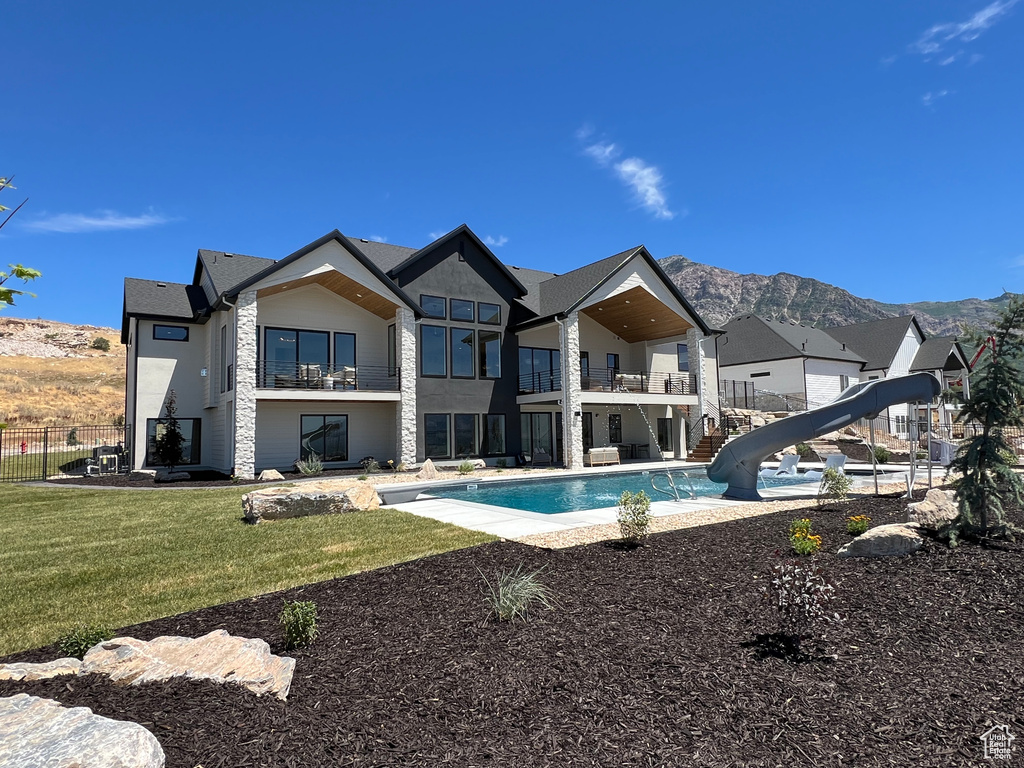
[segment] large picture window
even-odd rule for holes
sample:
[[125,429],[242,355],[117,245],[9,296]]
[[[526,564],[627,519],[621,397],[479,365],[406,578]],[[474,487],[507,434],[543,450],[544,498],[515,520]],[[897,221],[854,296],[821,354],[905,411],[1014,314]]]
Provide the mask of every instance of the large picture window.
[[479,455],[477,443],[478,427],[478,414],[454,414],[455,457],[467,457]]
[[506,451],[506,418],[504,414],[487,414],[484,419],[483,443],[481,447],[481,452],[486,455],[503,455]]
[[450,458],[449,426],[449,414],[424,414],[424,428],[425,458]]
[[264,329],[263,357],[265,369],[263,373],[268,377],[278,376],[295,377],[301,375],[300,366],[319,366],[322,373],[329,369],[329,354],[330,334],[325,331],[311,331],[268,327]]
[[300,456],[305,461],[315,454],[324,462],[341,462],[348,461],[348,415],[302,415],[300,419],[301,425]]
[[497,331],[478,331],[479,355],[480,360],[479,367],[481,378],[501,378],[501,335]]
[[[176,420],[183,438],[182,453],[182,459],[178,465],[183,466],[200,464],[201,424],[201,419],[180,418]],[[145,462],[147,466],[166,466],[157,455],[157,440],[164,435],[166,428],[166,419],[147,419],[146,426],[146,458]]]
[[559,391],[561,388],[560,351],[555,349],[520,347],[519,352],[519,359],[520,391],[525,393]]
[[475,334],[472,329],[456,328],[450,328],[452,367],[451,374],[453,378],[473,378],[475,374]]
[[345,367],[356,367],[356,334],[338,332],[334,334],[334,352],[333,369],[337,371]]
[[420,343],[421,351],[421,376],[443,377],[447,376],[447,329],[441,326],[421,325]]

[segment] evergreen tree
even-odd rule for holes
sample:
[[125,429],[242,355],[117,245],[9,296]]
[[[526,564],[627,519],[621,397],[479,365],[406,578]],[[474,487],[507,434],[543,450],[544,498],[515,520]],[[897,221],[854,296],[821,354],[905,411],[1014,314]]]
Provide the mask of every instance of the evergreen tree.
[[176,466],[181,464],[183,459],[184,441],[179,422],[176,418],[176,392],[172,389],[168,394],[164,404],[165,416],[158,425],[158,432],[155,442],[155,452],[158,460],[172,471]]
[[965,535],[976,537],[999,536],[1011,538],[1020,531],[1007,523],[1004,514],[1004,503],[1012,500],[1020,504],[1024,495],[1024,480],[1012,469],[1015,452],[1006,440],[1003,431],[1006,427],[1020,427],[1024,422],[1024,296],[1016,295],[999,314],[990,333],[972,333],[968,335],[970,341],[980,344],[989,334],[995,338],[995,347],[970,381],[969,396],[964,402],[957,421],[977,426],[980,431],[960,444],[950,469],[960,474],[953,482],[959,507],[959,516],[947,531],[950,545],[955,546],[959,538]]

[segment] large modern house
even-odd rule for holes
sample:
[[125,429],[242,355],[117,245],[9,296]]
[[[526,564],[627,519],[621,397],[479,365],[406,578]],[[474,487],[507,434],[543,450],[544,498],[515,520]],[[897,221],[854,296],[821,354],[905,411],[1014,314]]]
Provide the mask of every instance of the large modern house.
[[210,468],[248,478],[264,468],[286,469],[315,453],[328,467],[354,465],[366,457],[408,464],[476,456],[490,462],[548,455],[572,468],[581,467],[590,448],[615,445],[622,457],[685,457],[689,427],[716,410],[718,394],[715,336],[642,245],[560,275],[504,265],[465,224],[418,250],[349,237],[334,231],[279,260],[200,249],[190,284],[126,278],[122,333],[128,351],[127,422],[134,426],[133,461],[137,468],[158,466],[154,443],[163,426],[167,394],[173,389],[190,468]]

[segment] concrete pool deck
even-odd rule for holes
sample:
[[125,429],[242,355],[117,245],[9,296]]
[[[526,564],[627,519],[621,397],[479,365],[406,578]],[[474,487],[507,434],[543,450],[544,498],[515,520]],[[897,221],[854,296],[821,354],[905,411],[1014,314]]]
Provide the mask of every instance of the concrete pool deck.
[[[580,511],[546,514],[466,501],[434,497],[388,504],[391,508],[504,538],[549,546],[559,539],[571,541],[579,537],[557,535],[587,528],[615,525],[617,521],[617,507],[609,507]],[[653,519],[683,516],[710,522],[778,511],[778,502],[788,502],[787,507],[796,508],[814,500],[819,484],[817,480],[806,483],[759,489],[765,501],[757,502],[730,500],[712,496],[695,499],[652,501],[650,513]],[[632,464],[612,470],[616,472],[698,469],[707,465],[674,461],[669,465],[658,463]],[[883,478],[881,466],[879,480],[890,491],[901,484],[906,488],[906,467],[887,466],[890,472]],[[853,496],[870,495],[874,490],[872,476],[854,475]],[[602,468],[574,473],[558,472],[558,478],[609,473]],[[479,484],[508,480],[499,476],[470,481]],[[439,491],[446,485],[452,485],[450,480],[434,484]],[[537,472],[534,477],[544,477],[544,472]],[[917,480],[927,480],[920,472]]]

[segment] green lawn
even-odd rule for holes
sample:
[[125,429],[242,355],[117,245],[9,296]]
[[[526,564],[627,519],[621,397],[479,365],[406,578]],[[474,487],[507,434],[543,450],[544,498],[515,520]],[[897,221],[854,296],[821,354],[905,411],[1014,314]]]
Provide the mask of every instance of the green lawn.
[[113,628],[485,542],[494,537],[393,510],[366,511],[335,516],[309,517],[251,525],[241,522],[240,489],[146,491],[50,489],[0,485],[0,655],[50,643],[61,633],[81,623],[100,623]]
[[[17,447],[8,445],[4,447],[8,453],[0,462],[0,480],[35,480],[42,479],[44,457],[42,453],[15,453]],[[59,475],[63,471],[80,474],[87,458],[92,458],[92,448],[69,448],[65,450],[51,450],[47,459],[47,477]]]

